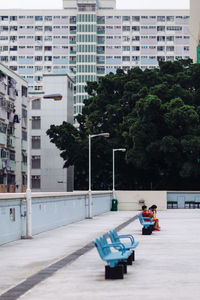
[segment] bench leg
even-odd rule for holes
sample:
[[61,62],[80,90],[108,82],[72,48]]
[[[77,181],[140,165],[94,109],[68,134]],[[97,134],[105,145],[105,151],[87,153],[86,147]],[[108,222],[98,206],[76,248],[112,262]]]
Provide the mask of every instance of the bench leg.
[[142,230],[142,235],[151,235],[152,231],[150,227],[146,228],[143,227]]
[[152,232],[154,229],[154,225],[150,225],[149,227]]
[[117,264],[120,266],[122,265],[124,270],[124,274],[127,274],[127,263],[124,261],[122,261]]
[[123,279],[124,271],[124,266],[120,265],[118,265],[112,268],[111,267],[107,265],[106,267],[105,265],[105,279]]
[[127,265],[132,265],[133,257],[132,253],[128,258],[127,261]]
[[133,249],[132,256],[132,261],[135,261],[135,251]]

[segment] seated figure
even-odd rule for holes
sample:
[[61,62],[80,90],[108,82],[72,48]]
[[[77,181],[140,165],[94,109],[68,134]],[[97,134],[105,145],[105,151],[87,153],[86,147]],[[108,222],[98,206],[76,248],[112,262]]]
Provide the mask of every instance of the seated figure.
[[159,222],[158,218],[156,217],[157,207],[156,205],[152,205],[149,209],[148,214],[148,216],[152,218],[153,221],[155,221],[154,228],[154,230],[159,231],[160,231]]

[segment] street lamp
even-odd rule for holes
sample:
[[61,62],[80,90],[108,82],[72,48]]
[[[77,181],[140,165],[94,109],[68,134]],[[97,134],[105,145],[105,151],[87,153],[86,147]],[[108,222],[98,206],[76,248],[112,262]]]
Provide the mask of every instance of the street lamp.
[[[30,133],[30,106],[31,102],[35,100],[38,100],[42,97],[37,96],[27,97],[27,144],[27,180],[26,199],[26,234],[25,238],[30,239],[32,238],[32,206],[31,187],[31,165],[30,158],[31,160]],[[52,99],[56,101],[63,99],[61,94],[52,94],[50,95],[44,95],[43,98],[46,99]]]
[[118,151],[124,152],[127,150],[124,148],[120,148],[118,149],[113,149],[113,199],[115,196],[114,197],[115,190],[115,152]]
[[91,184],[91,139],[95,137],[102,136],[106,138],[107,138],[111,135],[108,133],[99,133],[101,134],[97,134],[89,135],[89,183],[88,200],[88,218],[92,218],[92,201]]

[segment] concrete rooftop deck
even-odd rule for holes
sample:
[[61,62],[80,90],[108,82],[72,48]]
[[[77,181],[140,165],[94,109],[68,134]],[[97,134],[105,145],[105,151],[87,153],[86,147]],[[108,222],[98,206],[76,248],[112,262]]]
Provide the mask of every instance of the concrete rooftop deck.
[[3,296],[6,291],[22,283],[22,287],[26,279],[60,260],[89,243],[96,237],[119,225],[134,216],[138,212],[110,212],[90,220],[86,220],[37,235],[33,240],[22,240],[7,244],[0,247],[0,300],[22,299],[27,300],[61,300],[124,299],[139,300],[146,299],[151,300],[160,299],[165,300],[200,299],[200,210],[169,210],[158,214],[162,231],[154,233],[150,236],[142,236],[139,221],[135,220],[119,232],[122,233],[132,233],[140,243],[136,251],[136,260],[132,266],[128,266],[128,273],[123,280],[104,280],[104,263],[100,258],[95,247],[49,276],[46,271],[47,278],[30,287],[26,293],[18,297],[14,292]]

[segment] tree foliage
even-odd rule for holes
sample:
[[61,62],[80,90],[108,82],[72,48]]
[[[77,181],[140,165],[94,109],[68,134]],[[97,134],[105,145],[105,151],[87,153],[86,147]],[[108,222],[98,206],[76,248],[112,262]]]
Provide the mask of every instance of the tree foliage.
[[173,62],[161,62],[158,68],[151,70],[147,69],[143,71],[138,68],[134,68],[125,73],[119,68],[116,74],[111,73],[101,78],[98,82],[88,82],[86,88],[90,98],[84,101],[85,105],[81,115],[77,115],[78,129],[65,122],[59,126],[52,125],[47,132],[51,140],[61,151],[61,156],[65,162],[64,166],[67,167],[71,165],[75,165],[75,189],[88,189],[88,135],[105,132],[110,132],[110,138],[97,137],[92,139],[92,189],[112,188],[112,148],[127,148],[126,153],[116,152],[116,189],[182,189],[186,190],[199,189],[200,165],[198,162],[200,157],[200,121],[199,117],[200,107],[200,64],[192,64],[191,59]]

